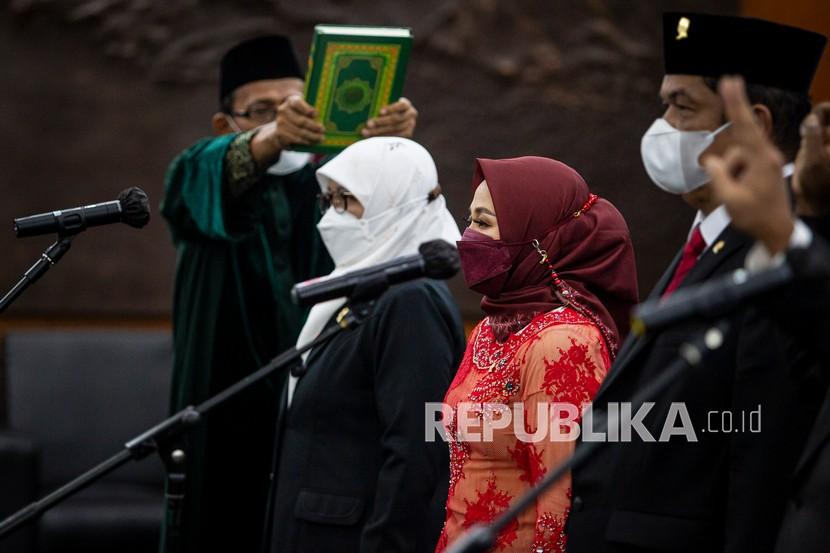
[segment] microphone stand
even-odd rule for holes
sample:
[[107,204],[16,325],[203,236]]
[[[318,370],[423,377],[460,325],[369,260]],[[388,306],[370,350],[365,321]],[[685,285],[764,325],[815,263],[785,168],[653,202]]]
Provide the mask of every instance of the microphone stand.
[[[522,512],[535,503],[538,497],[570,471],[583,466],[605,442],[599,441],[589,441],[581,444],[570,457],[545,475],[534,487],[512,504],[497,518],[489,524],[476,524],[447,549],[447,553],[485,553],[495,545],[499,533],[504,529]],[[630,400],[633,410],[649,400],[660,396],[688,370],[702,367],[709,354],[721,347],[729,327],[725,318],[681,346],[678,352],[678,356],[667,369],[647,385],[639,390]],[[596,433],[604,433],[608,428],[609,424],[618,425],[615,417],[607,423],[599,425]]]
[[35,282],[47,271],[60,260],[67,251],[69,251],[74,234],[63,235],[59,234],[57,241],[44,251],[39,259],[25,272],[23,276],[0,300],[0,313],[4,312],[29,286]]
[[168,472],[168,482],[166,499],[173,527],[168,532],[167,547],[181,539],[178,526],[181,519],[184,496],[185,475],[184,470],[185,453],[181,447],[181,435],[201,422],[207,414],[249,388],[284,368],[290,368],[302,363],[301,354],[325,343],[341,332],[357,327],[370,317],[376,298],[390,286],[384,275],[357,287],[350,300],[337,315],[337,324],[323,331],[317,338],[299,348],[291,348],[278,355],[260,369],[196,406],[188,406],[160,423],[128,441],[121,451],[54,491],[11,515],[0,523],[0,539],[32,521],[49,509],[89,486],[130,461],[142,460],[154,452],[158,452]]

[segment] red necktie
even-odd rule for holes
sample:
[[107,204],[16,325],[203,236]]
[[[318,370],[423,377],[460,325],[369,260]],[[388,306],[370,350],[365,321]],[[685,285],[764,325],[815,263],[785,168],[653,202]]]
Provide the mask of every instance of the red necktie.
[[669,296],[679,287],[683,280],[695,265],[700,255],[706,247],[706,244],[701,233],[698,225],[694,229],[690,238],[684,247],[681,259],[669,284],[663,293],[662,297],[665,298]]

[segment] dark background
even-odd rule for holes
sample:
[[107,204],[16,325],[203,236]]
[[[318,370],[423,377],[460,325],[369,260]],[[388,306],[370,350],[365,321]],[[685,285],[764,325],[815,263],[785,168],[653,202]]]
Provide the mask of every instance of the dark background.
[[[92,229],[76,238],[69,254],[0,318],[0,434],[14,417],[8,405],[25,406],[46,437],[31,435],[47,446],[42,465],[65,468],[62,456],[84,459],[98,451],[117,451],[110,437],[134,435],[141,424],[132,415],[155,421],[163,416],[169,352],[157,344],[168,344],[175,253],[164,221],[158,215],[166,167],[176,154],[210,132],[210,119],[217,106],[217,63],[228,46],[253,35],[276,31],[291,35],[301,56],[306,56],[316,22],[410,26],[416,38],[404,93],[420,111],[416,138],[434,154],[451,210],[461,222],[470,199],[474,157],[508,157],[531,154],[556,157],[580,171],[594,191],[615,203],[630,224],[637,256],[641,293],[647,293],[685,237],[694,214],[677,198],[659,191],[647,178],[640,159],[640,136],[663,110],[657,95],[662,74],[661,13],[670,9],[753,15],[810,28],[830,35],[828,0],[500,0],[300,0],[8,0],[0,3],[0,295],[11,287],[52,241],[51,236],[16,240],[11,225],[15,217],[114,199],[125,187],[140,186],[150,195],[155,214],[150,224],[140,232],[119,224]],[[479,318],[478,300],[457,276],[451,283],[469,323]],[[29,356],[8,357],[9,379],[3,365],[21,336],[10,331],[36,329]],[[826,56],[812,95],[817,100],[830,100],[830,56]],[[25,504],[8,485],[0,488],[8,510]],[[29,397],[13,386],[15,375],[32,384]],[[75,437],[59,434],[66,426],[81,429]],[[113,326],[126,331],[123,339],[108,332]],[[123,398],[149,398],[160,401],[138,400],[139,409]]]
[[[12,231],[13,217],[112,199],[125,187],[140,186],[150,194],[155,218],[140,232],[121,225],[90,230],[77,238],[69,254],[1,318],[0,331],[20,325],[168,325],[175,255],[165,223],[158,214],[165,169],[176,153],[210,132],[210,117],[216,108],[217,62],[226,47],[253,34],[275,31],[291,35],[301,56],[307,56],[313,25],[320,22],[412,26],[416,40],[404,94],[420,109],[416,138],[434,154],[450,207],[460,222],[470,198],[470,179],[474,157],[507,157],[531,154],[556,157],[580,171],[594,191],[615,203],[629,222],[636,249],[642,293],[648,291],[683,240],[694,214],[679,199],[658,191],[644,173],[639,154],[640,135],[662,111],[657,95],[662,73],[661,12],[681,9],[726,13],[756,13],[783,20],[801,17],[811,27],[830,32],[823,2],[804,0],[787,3],[787,13],[777,18],[773,1],[635,1],[613,0],[565,1],[428,0],[416,2],[320,0],[287,1],[122,0],[13,0],[0,7],[0,225],[0,290],[8,289],[51,242],[51,237],[16,240]],[[477,297],[466,291],[458,277],[452,283],[467,318],[478,317]]]

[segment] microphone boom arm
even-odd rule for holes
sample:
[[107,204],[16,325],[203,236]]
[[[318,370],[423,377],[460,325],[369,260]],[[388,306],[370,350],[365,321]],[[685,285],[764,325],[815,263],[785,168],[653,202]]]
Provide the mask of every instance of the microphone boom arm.
[[72,240],[75,235],[70,235],[61,237],[41,254],[40,258],[25,272],[23,276],[0,300],[0,313],[4,312],[29,286],[35,282],[46,272],[61,259],[66,252],[70,249]]

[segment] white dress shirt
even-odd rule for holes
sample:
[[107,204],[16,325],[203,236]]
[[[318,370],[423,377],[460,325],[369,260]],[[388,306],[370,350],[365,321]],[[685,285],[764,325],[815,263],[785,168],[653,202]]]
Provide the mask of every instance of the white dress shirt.
[[731,222],[731,218],[725,206],[721,205],[714,210],[708,215],[705,215],[699,210],[687,237],[690,239],[695,227],[699,225],[701,234],[706,245],[704,252],[710,248],[724,230],[728,227]]

